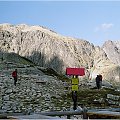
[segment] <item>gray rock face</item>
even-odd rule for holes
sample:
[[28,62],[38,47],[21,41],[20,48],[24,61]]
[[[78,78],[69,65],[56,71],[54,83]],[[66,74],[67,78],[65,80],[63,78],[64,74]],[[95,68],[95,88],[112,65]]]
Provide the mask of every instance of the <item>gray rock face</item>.
[[55,33],[47,29],[43,28],[39,26],[31,26],[23,25],[13,26],[8,24],[4,24],[0,26],[1,29],[0,34],[0,38],[1,42],[0,45],[2,49],[8,52],[14,52],[19,54],[19,55],[27,57],[35,63],[41,66],[47,67],[51,67],[59,71],[65,70],[66,67],[77,67],[84,66],[88,67],[92,65],[93,59],[93,54],[92,54],[95,48],[94,48],[93,44],[91,44],[88,42],[84,40],[79,40],[72,38],[62,36]]
[[[85,40],[78,39],[67,37],[62,36],[50,30],[43,27],[37,26],[30,26],[22,24],[23,25],[18,25],[14,26],[9,24],[1,24],[0,27],[0,47],[1,51],[5,52],[13,52],[25,57],[42,67],[50,67],[60,73],[65,73],[66,67],[85,67],[87,71],[90,74],[86,74],[88,78],[89,77],[91,76],[93,80],[95,78],[97,74],[103,74],[104,78],[109,80],[108,75],[110,73],[114,73],[113,71],[111,72],[111,68],[114,68],[115,71],[116,69],[120,63],[120,46],[119,41],[114,43],[113,45],[113,42],[106,42],[106,43],[103,47],[103,49],[99,47],[96,47],[92,44]],[[115,75],[114,75],[109,79],[115,79],[113,80],[119,81],[119,73],[115,73]],[[5,58],[0,58],[3,59]]]
[[115,41],[115,42],[108,40],[110,41],[106,41],[103,46],[103,49],[107,55],[110,60],[116,64],[118,64],[120,67],[120,41]]

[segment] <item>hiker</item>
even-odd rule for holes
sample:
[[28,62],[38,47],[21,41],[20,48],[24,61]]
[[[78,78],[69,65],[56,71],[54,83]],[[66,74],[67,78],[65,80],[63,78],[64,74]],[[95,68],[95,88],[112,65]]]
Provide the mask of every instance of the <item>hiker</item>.
[[96,81],[96,86],[98,90],[99,88],[99,76],[97,74]]
[[97,75],[96,79],[96,83],[97,89],[100,89],[102,86],[102,75]]
[[16,87],[17,77],[17,69],[14,69],[16,70],[12,72],[12,76],[14,79],[14,84]]
[[99,75],[99,83],[100,81],[99,85],[100,83],[100,89],[102,86],[102,75]]

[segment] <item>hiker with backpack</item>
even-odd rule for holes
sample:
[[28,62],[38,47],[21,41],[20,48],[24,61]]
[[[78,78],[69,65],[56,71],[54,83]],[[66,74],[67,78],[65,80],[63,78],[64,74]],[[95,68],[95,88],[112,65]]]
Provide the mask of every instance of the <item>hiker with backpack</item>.
[[102,86],[102,75],[97,75],[96,80],[96,85],[97,89],[100,89]]

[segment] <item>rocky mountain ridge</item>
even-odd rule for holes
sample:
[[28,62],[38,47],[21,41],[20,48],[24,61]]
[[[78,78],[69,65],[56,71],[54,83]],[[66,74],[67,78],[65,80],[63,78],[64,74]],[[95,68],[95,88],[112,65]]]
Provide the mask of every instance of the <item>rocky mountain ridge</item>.
[[[103,74],[104,79],[109,80],[115,79],[113,80],[118,81],[119,81],[120,55],[120,41],[112,42],[114,41],[107,41],[101,49],[99,46],[95,46],[91,43],[85,40],[78,39],[67,37],[60,35],[53,31],[43,27],[37,26],[29,26],[24,24],[15,26],[10,24],[1,24],[0,27],[0,47],[1,51],[8,52],[8,53],[13,52],[25,57],[29,59],[36,64],[42,67],[48,67],[52,68],[58,72],[64,74],[65,74],[65,71],[66,67],[85,67],[86,69],[86,76],[87,78],[91,77],[92,79],[95,78],[96,74]],[[111,77],[110,74],[114,74]]]

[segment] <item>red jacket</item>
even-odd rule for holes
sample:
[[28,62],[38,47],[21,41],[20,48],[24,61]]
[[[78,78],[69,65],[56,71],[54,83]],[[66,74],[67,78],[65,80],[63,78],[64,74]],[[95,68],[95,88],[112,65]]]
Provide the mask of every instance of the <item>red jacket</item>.
[[18,72],[14,71],[13,70],[12,77],[17,77],[17,73]]

